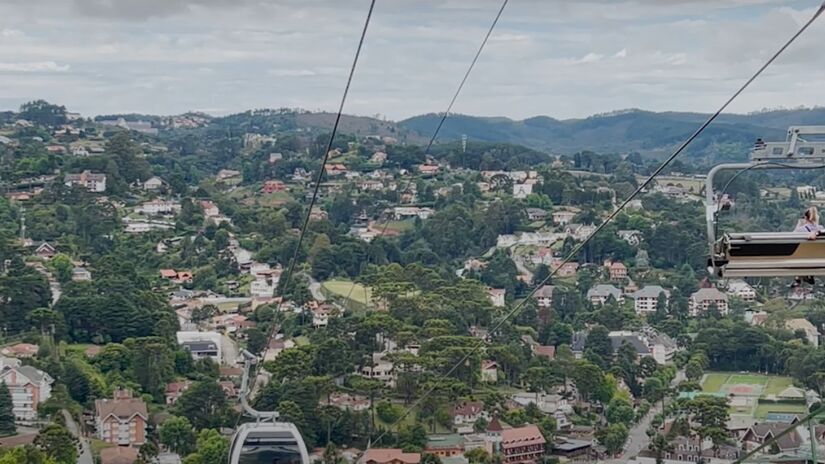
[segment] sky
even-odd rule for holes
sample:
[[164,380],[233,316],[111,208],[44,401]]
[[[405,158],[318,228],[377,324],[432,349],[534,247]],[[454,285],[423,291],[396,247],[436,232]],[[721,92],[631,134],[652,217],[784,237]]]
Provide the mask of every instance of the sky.
[[[87,115],[122,113],[177,114],[192,110],[221,115],[253,109],[291,107],[333,112],[338,106],[370,0],[0,0],[0,109],[16,109],[22,102],[42,98]],[[712,112],[818,9],[820,0],[511,0],[452,111],[459,113],[520,119],[537,115],[574,118],[629,108],[663,111]],[[422,113],[443,112],[501,4],[500,0],[378,0],[344,112],[398,120]],[[825,105],[825,63],[822,58],[825,23],[824,16],[730,108],[739,113],[781,107]]]

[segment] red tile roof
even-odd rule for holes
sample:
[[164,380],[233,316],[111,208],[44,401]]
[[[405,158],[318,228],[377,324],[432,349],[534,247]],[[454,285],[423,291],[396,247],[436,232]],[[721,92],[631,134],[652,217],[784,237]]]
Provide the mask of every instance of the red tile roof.
[[396,461],[400,461],[406,464],[419,464],[421,456],[420,453],[405,453],[400,449],[395,449],[391,448],[387,449],[379,448],[371,448],[366,451],[361,459],[361,462],[366,463],[373,462],[381,464]]
[[502,431],[502,441],[501,445],[503,449],[507,449],[535,445],[542,445],[547,442],[536,425],[527,425],[522,427],[516,428],[506,429]]

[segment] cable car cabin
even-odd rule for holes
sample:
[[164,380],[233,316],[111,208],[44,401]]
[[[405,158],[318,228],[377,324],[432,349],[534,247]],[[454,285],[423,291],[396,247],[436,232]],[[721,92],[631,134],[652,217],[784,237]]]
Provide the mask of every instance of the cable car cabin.
[[717,253],[712,264],[719,276],[732,277],[793,276],[825,276],[825,236],[811,241],[807,232],[780,232],[778,233],[729,233],[724,235],[717,247]]
[[292,423],[276,422],[259,422],[243,424],[239,427],[233,437],[229,452],[230,464],[309,464],[309,456],[304,442],[297,428]]
[[[707,174],[705,189],[708,242],[710,250],[709,272],[720,277],[768,277],[825,276],[825,235],[811,240],[807,232],[729,232],[717,237],[718,215],[725,210],[720,200],[724,197],[727,187],[739,174],[754,169],[825,169],[825,126],[796,126],[790,128],[785,142],[765,142],[759,139],[754,146],[748,163],[734,163],[717,165]],[[738,170],[719,193],[714,190],[714,176],[724,170]]]

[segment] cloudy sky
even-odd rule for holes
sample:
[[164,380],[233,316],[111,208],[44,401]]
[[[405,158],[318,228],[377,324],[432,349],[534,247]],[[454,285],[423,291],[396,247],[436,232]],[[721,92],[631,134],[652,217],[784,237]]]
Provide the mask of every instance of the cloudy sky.
[[[0,109],[13,109],[29,99],[44,98],[88,115],[122,112],[173,114],[193,110],[222,114],[263,107],[299,107],[314,110],[336,109],[370,0],[0,0]],[[521,118],[542,114],[566,119],[631,107],[654,110],[712,111],[817,9],[821,0],[511,0],[454,110],[460,113]],[[347,113],[399,119],[421,113],[443,111],[500,5],[500,0],[378,0],[346,108]],[[825,105],[825,62],[822,58],[825,18],[821,18],[732,109],[737,113],[776,107]]]

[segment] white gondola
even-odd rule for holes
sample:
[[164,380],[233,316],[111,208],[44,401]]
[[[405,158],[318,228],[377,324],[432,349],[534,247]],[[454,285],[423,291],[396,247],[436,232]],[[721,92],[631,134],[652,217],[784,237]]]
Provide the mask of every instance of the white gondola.
[[[710,257],[708,264],[711,273],[720,277],[825,276],[825,237],[810,238],[807,233],[791,232],[754,232],[726,233],[717,238],[718,215],[723,208],[716,197],[713,184],[714,176],[722,170],[737,170],[741,172],[753,169],[817,169],[825,167],[825,142],[821,141],[825,134],[825,126],[799,126],[790,128],[785,142],[765,142],[758,140],[753,149],[750,163],[721,164],[711,169],[706,179],[706,215]],[[820,137],[818,141],[804,139],[809,135]]]
[[256,422],[242,424],[235,432],[232,438],[229,451],[229,464],[309,464],[309,457],[305,443],[297,427],[291,423],[277,421],[278,413],[258,411],[252,408],[248,403],[250,367],[258,360],[254,355],[244,350],[245,364],[240,396],[242,406],[246,415],[256,418]]

